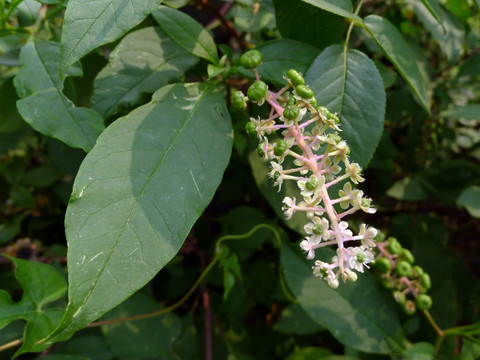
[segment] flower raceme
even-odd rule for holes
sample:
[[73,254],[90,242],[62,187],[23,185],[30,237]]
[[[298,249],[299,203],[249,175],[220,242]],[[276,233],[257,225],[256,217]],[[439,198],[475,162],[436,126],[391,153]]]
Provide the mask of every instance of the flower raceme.
[[[302,199],[294,197],[284,197],[282,209],[287,221],[296,213],[303,213],[308,221],[304,227],[306,235],[299,245],[305,251],[308,259],[315,259],[316,250],[325,246],[332,245],[337,247],[336,254],[329,263],[316,260],[312,270],[314,275],[326,280],[330,287],[337,288],[340,280],[356,281],[357,276],[356,272],[363,272],[374,259],[372,248],[376,246],[374,240],[377,234],[376,228],[362,224],[359,232],[355,236],[344,219],[358,210],[370,213],[377,211],[371,206],[371,199],[365,197],[363,191],[357,189],[352,186],[364,181],[360,165],[349,160],[350,150],[345,140],[340,137],[340,121],[337,115],[332,113],[326,107],[318,106],[313,92],[305,83],[303,76],[295,70],[289,70],[284,77],[287,83],[280,91],[274,92],[260,79],[257,69],[252,66],[252,59],[256,59],[256,66],[260,65],[262,55],[256,50],[252,50],[239,60],[242,66],[253,70],[257,79],[249,88],[246,96],[240,91],[235,91],[232,95],[232,104],[239,108],[245,108],[248,101],[261,105],[266,102],[271,107],[267,119],[251,118],[246,127],[246,132],[259,138],[258,154],[265,160],[270,162],[271,170],[268,175],[280,190],[284,181],[295,181]],[[338,197],[332,196],[332,186],[343,182],[343,187],[338,193]],[[285,161],[288,156],[294,161]],[[242,58],[245,59],[246,67],[242,62]]]

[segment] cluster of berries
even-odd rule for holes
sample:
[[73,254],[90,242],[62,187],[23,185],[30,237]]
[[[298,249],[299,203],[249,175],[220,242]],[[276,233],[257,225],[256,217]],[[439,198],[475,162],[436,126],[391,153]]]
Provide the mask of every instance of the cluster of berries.
[[[350,149],[345,141],[340,136],[339,117],[324,107],[318,105],[313,92],[305,83],[304,77],[297,71],[293,69],[288,70],[284,77],[287,84],[277,92],[270,91],[266,83],[260,80],[257,68],[261,63],[262,57],[258,50],[250,50],[240,57],[240,65],[255,72],[256,81],[248,88],[246,97],[241,91],[232,92],[232,106],[245,109],[248,101],[260,105],[267,103],[271,109],[266,119],[252,118],[246,125],[247,133],[259,139],[258,153],[264,160],[269,161],[271,169],[269,176],[280,190],[284,181],[295,181],[302,199],[298,202],[296,197],[284,197],[282,209],[287,220],[297,211],[305,214],[307,222],[304,227],[306,235],[300,246],[307,254],[307,259],[314,259],[316,250],[325,246],[333,245],[337,247],[335,256],[328,262],[316,260],[313,267],[313,274],[327,281],[330,287],[337,288],[340,280],[356,281],[358,272],[363,272],[365,267],[375,259],[372,250],[376,245],[374,239],[378,233],[375,228],[362,224],[358,233],[354,235],[348,224],[344,219],[358,210],[370,213],[377,211],[371,206],[371,199],[364,197],[364,192],[353,187],[363,181],[360,165],[349,160]],[[337,191],[332,190],[335,183],[344,187]],[[286,157],[291,157],[292,161],[285,161]]]

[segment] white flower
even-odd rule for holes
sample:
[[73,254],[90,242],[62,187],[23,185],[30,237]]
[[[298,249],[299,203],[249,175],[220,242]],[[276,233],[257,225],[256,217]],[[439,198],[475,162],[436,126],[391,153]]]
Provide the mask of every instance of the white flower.
[[274,179],[274,181],[273,185],[275,186],[279,186],[278,192],[279,190],[280,192],[283,181],[283,169],[282,165],[272,161],[270,164],[272,169],[269,174],[268,176],[273,179]]
[[312,267],[313,271],[313,275],[322,279],[327,279],[327,281],[330,281],[335,279],[335,274],[331,268],[331,264],[326,263],[319,260],[316,260],[314,266]]
[[376,245],[374,241],[374,239],[377,235],[377,230],[373,227],[367,227],[366,224],[362,224],[360,228],[359,235],[364,237],[361,241],[363,245],[368,248],[375,247]]
[[369,198],[361,198],[361,200],[359,202],[359,206],[364,212],[372,214],[376,212],[376,209],[372,207],[371,206],[371,201],[373,201]]
[[374,257],[373,253],[361,245],[360,247],[354,247],[356,248],[349,247],[347,250],[349,254],[348,262],[349,268],[363,273],[363,266],[369,268],[367,264],[373,261]]
[[310,197],[314,196],[316,197],[320,193],[321,189],[325,182],[325,177],[321,176],[319,180],[315,175],[311,175],[308,179],[305,178],[302,180],[297,181],[297,184],[301,191],[301,195],[305,197],[305,196],[309,196]]
[[311,242],[309,237],[306,237],[306,240],[304,240],[300,243],[300,247],[303,251],[307,252],[307,259],[311,260],[312,259],[315,257],[315,253],[314,244]]
[[344,221],[341,221],[338,225],[341,231],[341,235],[342,233],[343,237],[348,238],[352,237],[353,235],[352,231],[348,229],[348,223]]
[[283,201],[283,203],[287,206],[283,206],[282,209],[286,218],[286,220],[290,220],[292,216],[296,209],[296,198],[285,197]]
[[327,219],[315,216],[312,218],[312,222],[306,224],[304,227],[305,232],[310,235],[310,242],[314,244],[320,243],[322,239],[327,241],[331,236],[329,229],[329,223]]
[[346,172],[349,174],[351,180],[356,184],[365,180],[364,178],[360,176],[361,170],[360,164],[354,163],[351,164],[347,162],[346,164],[347,170]]

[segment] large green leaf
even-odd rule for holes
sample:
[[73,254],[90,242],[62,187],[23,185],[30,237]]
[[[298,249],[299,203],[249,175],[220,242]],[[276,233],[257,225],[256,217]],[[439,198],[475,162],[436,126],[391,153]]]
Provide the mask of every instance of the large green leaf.
[[99,46],[113,41],[119,38],[146,18],[163,0],[69,0],[67,6],[64,21],[61,43],[61,55],[59,67],[59,72],[62,76],[69,67],[89,52]]
[[394,25],[384,18],[376,15],[369,15],[364,20],[364,24],[367,31],[371,34],[386,56],[393,64],[417,96],[425,109],[430,113],[429,103],[425,84],[423,81],[420,71],[416,62],[412,61],[413,55],[401,34]]
[[354,20],[361,23],[363,21],[357,15],[352,12],[352,2],[349,0],[301,0],[304,2],[312,5],[334,14],[347,18]]
[[326,106],[331,112],[337,112],[341,120],[340,125],[343,131],[341,135],[347,142],[351,150],[351,159],[362,166],[366,166],[371,158],[381,137],[383,128],[386,98],[382,79],[373,62],[364,54],[355,50],[345,50],[341,45],[334,45],[325,49],[313,62],[306,74],[306,81],[314,92],[319,105]]
[[232,143],[232,128],[223,97],[209,84],[177,84],[167,86],[157,91],[150,102],[134,110],[128,115],[117,120],[102,133],[92,151],[87,155],[78,172],[66,216],[66,232],[68,244],[69,302],[66,315],[59,327],[52,335],[52,341],[65,339],[123,301],[153,278],[156,274],[179,250],[194,223],[208,204],[220,182],[225,168],[229,160]]
[[18,319],[22,319],[28,321],[24,333],[24,341],[22,347],[16,352],[16,356],[25,352],[41,351],[47,346],[44,344],[36,344],[36,342],[50,333],[59,322],[63,313],[63,309],[48,308],[48,304],[62,297],[66,291],[67,287],[66,283],[62,275],[53,267],[44,263],[32,262],[16,258],[10,258],[15,265],[15,276],[24,289],[22,299],[18,302],[13,302],[8,293],[4,290],[0,290],[0,328],[2,328],[11,322]]
[[[301,0],[273,0],[277,27],[283,38],[295,40],[315,46],[321,49],[333,44],[341,42],[346,29],[345,19],[339,16],[318,7],[314,7]],[[285,50],[283,56],[290,54],[290,56],[296,55],[294,51]],[[300,54],[297,59],[302,59]]]
[[438,22],[439,24],[443,26],[443,13],[441,8],[437,0],[420,0],[422,3],[431,14]]
[[390,354],[403,352],[405,338],[399,323],[395,310],[395,304],[389,297],[388,293],[381,290],[369,274],[360,274],[356,282],[343,284],[336,290],[332,289],[322,280],[315,277],[308,262],[300,252],[293,250],[288,244],[283,243],[281,251],[281,262],[287,284],[300,304],[312,319],[329,330],[333,336],[346,345],[365,352]]
[[[17,108],[24,119],[35,129],[45,135],[59,139],[72,147],[80,148],[86,151],[90,150],[95,143],[98,136],[104,129],[103,120],[94,110],[76,107],[63,93],[63,83],[57,72],[60,48],[58,43],[45,41],[28,43],[23,48],[20,55],[20,61],[21,69],[15,78],[14,84],[21,99],[17,103]],[[73,66],[68,73],[76,76],[81,75],[81,69]]]
[[457,206],[461,207],[465,207],[472,217],[480,218],[480,186],[470,186],[462,191],[460,195],[457,200]]
[[216,45],[213,39],[205,28],[199,23],[188,15],[180,11],[165,6],[161,6],[151,14],[155,19],[163,30],[179,45],[194,55],[207,60],[215,64],[218,64],[218,57]]
[[277,40],[269,41],[262,44],[255,48],[262,53],[262,63],[258,68],[260,76],[264,81],[278,85],[283,87],[286,83],[283,77],[289,69],[295,69],[304,74],[313,61],[319,54],[319,49],[308,44],[297,41],[287,39]]
[[462,106],[452,106],[446,110],[442,111],[439,116],[450,118],[457,119],[473,120],[480,121],[480,104],[469,104]]
[[108,65],[97,76],[94,83],[95,88],[92,101],[94,109],[105,117],[114,114],[121,105],[127,107],[137,104],[141,99],[142,93],[152,93],[161,87],[169,83],[177,81],[184,72],[196,62],[196,58],[175,43],[159,27],[148,27],[131,33],[124,37],[112,53]]

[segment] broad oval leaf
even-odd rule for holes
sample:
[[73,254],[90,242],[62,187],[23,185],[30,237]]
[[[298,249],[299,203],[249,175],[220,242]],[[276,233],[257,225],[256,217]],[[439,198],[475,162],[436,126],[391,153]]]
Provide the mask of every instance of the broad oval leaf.
[[478,218],[480,218],[480,186],[471,186],[466,188],[462,191],[460,195],[457,199],[457,206],[461,207],[465,207],[471,216]]
[[351,150],[350,158],[364,167],[368,164],[381,137],[383,128],[386,98],[382,79],[373,62],[364,54],[355,50],[345,50],[341,45],[334,45],[327,48],[317,57],[308,70],[305,77],[306,81],[314,92],[319,105],[326,106],[330,111],[338,113],[341,121],[340,126],[343,131],[341,135],[347,142]]
[[361,18],[352,12],[352,4],[350,0],[301,0],[304,2],[312,5],[334,14],[347,18],[354,20],[360,23],[362,22]]
[[378,44],[386,56],[393,64],[417,96],[425,109],[430,112],[429,104],[426,87],[422,77],[418,66],[416,62],[412,60],[414,57],[408,45],[397,28],[386,19],[376,15],[369,15],[364,20],[365,27]]
[[[25,45],[20,54],[20,62],[21,68],[14,81],[17,92],[21,100],[17,101],[17,108],[24,119],[35,129],[45,135],[59,139],[71,147],[76,147],[88,151],[93,147],[98,136],[104,129],[103,120],[94,110],[76,107],[63,93],[63,82],[57,73],[60,49],[59,43],[45,41],[40,42],[31,42]],[[73,66],[68,74],[81,75],[81,70]]]
[[218,64],[218,57],[216,45],[213,39],[204,27],[190,16],[180,11],[165,6],[161,6],[151,14],[163,30],[179,45],[194,55],[207,60],[214,64]]
[[284,242],[281,249],[281,262],[286,282],[298,302],[312,319],[329,330],[334,337],[344,344],[364,352],[389,354],[402,352],[406,341],[395,311],[395,304],[385,291],[380,289],[370,274],[359,274],[357,282],[341,284],[338,289],[332,289],[322,280],[316,277],[312,273],[311,267],[303,255]]
[[59,72],[62,77],[66,69],[92,50],[99,46],[113,41],[119,38],[146,18],[163,0],[69,0],[66,9],[61,41],[61,57],[59,67]]
[[142,93],[152,93],[161,87],[179,79],[187,69],[195,64],[196,58],[174,42],[159,27],[147,27],[126,35],[112,53],[108,64],[97,76],[94,83],[93,108],[105,117],[115,114],[120,106],[131,106],[136,104],[140,101]]
[[288,83],[282,78],[289,69],[295,69],[304,74],[313,61],[320,53],[319,49],[311,45],[293,40],[283,39],[281,40],[275,40],[266,42],[255,48],[262,53],[262,63],[258,68],[259,73],[262,80],[277,85],[284,86]]
[[474,121],[480,121],[480,104],[469,104],[464,106],[456,105],[452,106],[445,110],[440,113],[440,116],[455,119],[462,119]]
[[59,327],[51,336],[51,342],[65,339],[123,301],[153,278],[156,274],[179,250],[194,223],[208,204],[220,182],[230,156],[232,144],[232,130],[229,116],[223,97],[209,84],[179,84],[163,87],[153,95],[152,101],[136,109],[126,116],[117,120],[100,136],[96,145],[86,157],[79,169],[66,215],[66,232],[68,244],[69,303],[65,317]]

